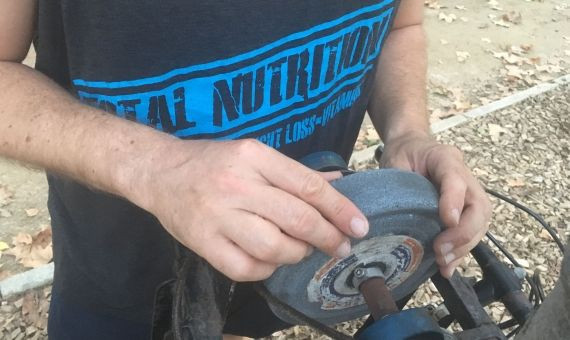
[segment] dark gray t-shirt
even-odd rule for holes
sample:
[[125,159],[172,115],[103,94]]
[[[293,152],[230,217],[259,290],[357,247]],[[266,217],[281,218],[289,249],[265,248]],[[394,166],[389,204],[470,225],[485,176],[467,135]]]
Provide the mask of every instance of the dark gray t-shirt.
[[[334,151],[347,159],[350,155],[372,91],[373,73],[383,43],[388,35],[399,1],[341,0],[234,1],[126,0],[52,0],[39,2],[37,53],[37,69],[49,76],[84,102],[126,119],[151,126],[184,139],[218,139],[255,138],[295,159],[316,151]],[[145,322],[150,319],[153,296],[157,284],[172,277],[173,256],[170,238],[153,216],[120,198],[92,190],[67,178],[49,174],[50,193],[49,204],[53,227],[55,270],[54,291],[63,299],[112,315]]]

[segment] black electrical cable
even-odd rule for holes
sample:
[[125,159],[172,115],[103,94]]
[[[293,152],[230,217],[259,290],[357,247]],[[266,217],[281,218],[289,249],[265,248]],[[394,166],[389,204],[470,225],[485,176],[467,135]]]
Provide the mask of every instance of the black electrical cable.
[[[554,230],[544,219],[541,215],[520,203],[493,190],[485,188],[486,192],[512,205],[528,214],[541,224],[542,227],[548,232],[563,254],[565,251],[563,243]],[[536,272],[531,276],[527,274],[525,278],[530,287],[529,300],[533,304],[535,309],[544,301],[545,297],[544,289],[543,289],[539,274]],[[489,232],[487,232],[487,236],[492,243],[503,253],[512,264],[520,268],[521,266],[507,249]],[[517,324],[516,319],[512,319],[499,324],[499,328],[506,329]],[[511,338],[519,332],[521,326],[519,326],[506,335],[507,339]]]
[[551,236],[559,248],[564,255],[565,248],[561,240],[558,236],[556,232],[544,219],[541,215],[531,209],[516,201],[498,192],[491,189],[485,188],[486,192],[522,210],[531,216],[543,226]]
[[[541,291],[543,292],[537,272],[531,277],[525,274],[525,278],[529,285],[531,289],[529,296],[529,300],[537,307],[544,299],[544,295]],[[506,248],[488,231],[486,235],[492,243],[501,251],[514,266],[523,268],[518,262]],[[535,301],[532,300],[536,297]]]
[[510,319],[506,321],[499,324],[498,326],[501,330],[516,326],[518,325],[518,321],[515,319]]
[[497,240],[491,232],[487,232],[486,235],[489,240],[503,253],[512,264],[518,267],[522,267],[518,262],[506,248]]
[[255,291],[262,297],[282,314],[293,320],[298,324],[304,324],[335,340],[353,340],[352,337],[337,331],[309,317],[303,313],[286,304],[271,294],[265,286],[261,283],[255,283],[253,286]]

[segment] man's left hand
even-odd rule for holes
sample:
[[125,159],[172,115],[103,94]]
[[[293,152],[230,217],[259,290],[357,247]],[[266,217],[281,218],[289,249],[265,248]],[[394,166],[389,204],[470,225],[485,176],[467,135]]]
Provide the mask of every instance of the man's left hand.
[[396,138],[386,143],[380,162],[381,167],[389,167],[412,171],[421,174],[429,179],[440,191],[439,211],[442,221],[447,228],[434,240],[434,249],[441,274],[449,279],[461,261],[478,243],[486,233],[491,213],[491,208],[489,200],[484,190],[465,165],[462,154],[457,148],[441,144],[425,133],[410,133]]

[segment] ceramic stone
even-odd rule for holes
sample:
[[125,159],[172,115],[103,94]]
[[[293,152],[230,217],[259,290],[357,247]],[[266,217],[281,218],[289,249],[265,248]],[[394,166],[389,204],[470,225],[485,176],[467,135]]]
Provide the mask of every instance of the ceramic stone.
[[[355,173],[332,182],[333,186],[357,205],[367,217],[370,223],[370,232],[364,239],[352,240],[352,250],[350,256],[340,259],[335,259],[317,250],[308,258],[297,264],[280,267],[265,283],[270,292],[282,301],[312,318],[327,324],[332,324],[357,318],[369,313],[363,298],[356,288],[352,287],[352,273],[355,268],[366,266],[380,266],[386,275],[386,282],[396,300],[404,298],[436,272],[436,266],[432,246],[433,240],[442,229],[438,214],[438,193],[427,179],[414,173],[391,169],[385,169]],[[279,314],[278,310],[274,310],[279,317],[289,322],[294,322]]]

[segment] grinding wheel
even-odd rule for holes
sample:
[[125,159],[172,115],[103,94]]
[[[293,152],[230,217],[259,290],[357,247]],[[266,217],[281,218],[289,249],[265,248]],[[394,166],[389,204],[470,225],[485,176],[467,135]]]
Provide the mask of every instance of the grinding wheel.
[[[434,239],[442,228],[438,213],[438,193],[427,179],[414,173],[391,169],[385,169],[355,173],[332,182],[333,186],[357,205],[370,221],[370,231],[366,237],[359,240],[353,239],[351,255],[341,259],[335,259],[317,250],[310,256],[298,264],[281,266],[265,283],[266,287],[278,299],[310,317],[323,323],[330,324],[351,320],[365,315],[369,312],[362,296],[352,283],[352,273],[356,267],[376,266],[382,269],[386,276],[386,283],[396,301],[415,291],[418,287],[437,271],[432,245]],[[295,323],[273,307],[272,308],[277,316],[288,322]]]

